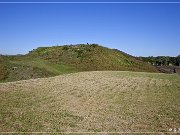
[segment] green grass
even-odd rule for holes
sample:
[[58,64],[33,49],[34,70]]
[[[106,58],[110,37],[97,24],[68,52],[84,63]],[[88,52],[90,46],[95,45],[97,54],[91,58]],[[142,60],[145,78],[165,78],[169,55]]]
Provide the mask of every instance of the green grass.
[[41,59],[28,57],[24,57],[23,59],[20,59],[16,61],[11,61],[12,64],[14,64],[28,66],[37,67],[43,69],[44,69],[57,75],[71,72],[75,72],[76,71],[74,67],[73,69],[72,67],[61,64],[59,64],[51,63],[45,60]]
[[[11,81],[24,80],[34,78],[50,77],[62,74],[64,74],[76,72],[79,71],[74,68],[63,64],[58,64],[52,63],[46,60],[25,56],[19,56],[21,57],[16,56],[12,56],[10,57],[6,57],[2,58],[3,60],[2,64],[0,66],[1,70],[0,73],[1,79],[0,77],[0,82],[6,82]],[[18,67],[14,70],[13,71],[13,67]]]
[[85,71],[93,71],[100,70],[98,71],[105,70],[121,70],[140,71],[157,72],[157,71],[154,67],[131,56],[119,51],[100,46],[96,44],[92,44],[88,45],[80,44],[81,45],[65,46],[44,47],[42,47],[38,48],[29,53],[28,55],[32,57],[37,57],[45,59],[49,61],[57,63],[61,63],[72,66]]
[[0,131],[3,131],[42,132],[40,131],[49,132],[94,132],[167,132],[171,128],[180,128],[180,105],[179,107],[180,99],[180,76],[155,73],[135,72],[102,71],[97,71],[95,72],[84,72],[68,74],[50,78],[36,79],[0,84]]
[[[96,44],[84,45],[83,43],[78,45],[67,45],[63,46],[45,47],[40,47],[36,49],[25,55],[17,56],[0,56],[0,82],[5,82],[23,80],[38,78],[50,77],[58,75],[72,73],[82,71],[103,71],[107,70],[118,71],[133,71],[158,72],[156,68],[150,65],[120,51],[100,46]],[[14,66],[17,67],[16,70],[12,70]]]

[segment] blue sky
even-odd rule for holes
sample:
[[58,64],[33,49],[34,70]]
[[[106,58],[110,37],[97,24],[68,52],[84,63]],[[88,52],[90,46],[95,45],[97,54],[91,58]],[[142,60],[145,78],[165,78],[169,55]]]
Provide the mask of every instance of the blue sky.
[[[176,56],[180,54],[180,3],[174,4],[4,4],[0,3],[0,54],[24,54],[31,50],[41,46],[49,46],[69,44],[87,43],[97,43],[106,47],[118,49],[135,56],[157,56],[161,55],[172,56]],[[137,0],[140,1],[148,1],[146,0]],[[169,1],[167,0],[158,0],[161,1]],[[12,2],[16,0],[8,0]],[[28,0],[32,2],[36,0]],[[76,0],[68,0],[72,2]],[[48,1],[46,0],[38,0],[41,1]],[[88,0],[91,1],[98,1],[96,0]],[[17,0],[22,1],[24,0]],[[52,0],[57,1],[59,0]]]

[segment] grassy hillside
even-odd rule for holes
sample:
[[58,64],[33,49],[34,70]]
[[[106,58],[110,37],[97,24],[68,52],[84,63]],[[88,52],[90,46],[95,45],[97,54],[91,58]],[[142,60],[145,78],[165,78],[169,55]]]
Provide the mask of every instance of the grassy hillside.
[[0,60],[1,58],[0,69],[0,82],[6,82],[11,81],[24,80],[36,78],[49,77],[67,73],[71,73],[76,72],[78,71],[74,68],[66,65],[52,63],[42,59],[25,56],[6,56],[2,57],[1,55]]
[[84,71],[91,70],[89,71],[96,70],[125,70],[142,71],[146,71],[155,72],[156,70],[155,68],[131,56],[117,50],[106,48],[95,44],[87,45],[82,44],[78,45],[63,46],[47,47],[41,47],[34,50],[28,55],[38,57],[56,63],[61,63],[70,65],[77,68],[77,69],[81,69]]
[[49,77],[67,73],[82,71],[110,70],[123,71],[121,70],[130,71],[138,71],[155,72],[159,72],[154,67],[120,51],[112,49],[110,49],[94,44],[89,45],[85,45],[81,44],[82,45],[76,45],[48,47],[41,47],[34,50],[29,53],[30,54],[19,56],[0,56],[0,82],[23,80],[34,78]]
[[25,80],[26,81],[11,82],[0,84],[0,131],[7,131],[38,132],[42,131],[47,132],[125,132],[169,132],[170,128],[180,128],[180,105],[179,107],[180,99],[180,76],[174,75],[151,73],[107,71],[96,71],[94,72],[86,72],[76,73],[49,78]]

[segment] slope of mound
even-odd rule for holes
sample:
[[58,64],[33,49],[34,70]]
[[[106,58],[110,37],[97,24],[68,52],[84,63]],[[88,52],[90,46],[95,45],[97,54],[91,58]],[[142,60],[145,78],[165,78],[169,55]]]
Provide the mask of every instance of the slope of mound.
[[23,81],[11,82],[0,84],[0,130],[5,132],[10,131],[16,132],[20,131],[25,132],[100,132],[168,132],[169,128],[180,127],[180,123],[179,119],[180,115],[180,105],[179,107],[180,99],[180,76],[150,73],[123,72],[113,71],[95,71],[93,72],[82,72],[48,78],[27,80]]
[[25,80],[35,78],[39,78],[50,77],[58,75],[82,71],[90,71],[105,70],[122,71],[122,70],[154,72],[159,72],[154,67],[146,63],[139,60],[134,57],[115,49],[110,49],[94,44],[89,45],[79,44],[81,45],[76,45],[49,47],[41,47],[36,49],[32,51],[27,55],[13,56],[0,56],[0,82],[5,82],[21,80]]
[[67,65],[62,64],[58,64],[52,63],[42,59],[30,57],[28,56],[0,56],[0,82],[5,82],[14,81],[31,79],[35,78],[39,78],[50,77],[62,74],[77,72],[78,71],[74,68]]
[[103,47],[96,44],[92,44],[88,45],[81,44],[79,45],[60,46],[50,47],[41,47],[36,49],[29,53],[30,56],[33,56],[45,59],[46,60],[56,63],[64,64],[72,66],[80,70],[85,71],[106,70],[123,70],[138,71],[157,72],[157,70],[152,66],[135,58],[120,51]]

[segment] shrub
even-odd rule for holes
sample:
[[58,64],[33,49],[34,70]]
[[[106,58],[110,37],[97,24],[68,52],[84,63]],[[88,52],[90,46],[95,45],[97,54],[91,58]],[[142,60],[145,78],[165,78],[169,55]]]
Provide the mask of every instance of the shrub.
[[3,80],[8,77],[8,72],[6,68],[1,64],[0,65],[0,80]]
[[63,46],[62,50],[63,49],[64,50],[68,50],[70,48],[67,46]]

